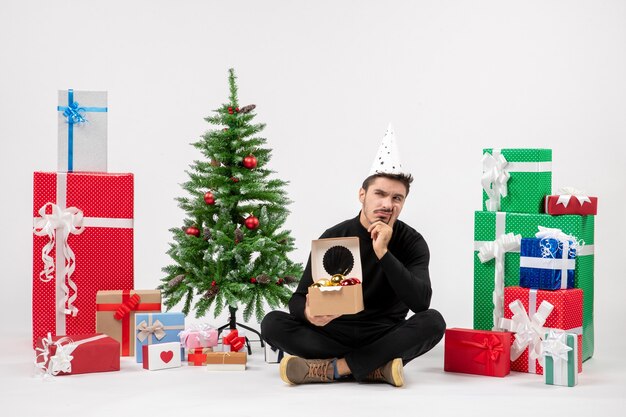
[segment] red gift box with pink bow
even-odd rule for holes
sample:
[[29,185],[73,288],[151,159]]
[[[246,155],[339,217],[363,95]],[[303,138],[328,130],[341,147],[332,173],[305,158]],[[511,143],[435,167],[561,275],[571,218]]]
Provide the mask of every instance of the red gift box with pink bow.
[[511,333],[505,332],[452,328],[445,331],[444,352],[444,371],[449,372],[456,372],[489,376],[504,377],[510,373],[510,359]]

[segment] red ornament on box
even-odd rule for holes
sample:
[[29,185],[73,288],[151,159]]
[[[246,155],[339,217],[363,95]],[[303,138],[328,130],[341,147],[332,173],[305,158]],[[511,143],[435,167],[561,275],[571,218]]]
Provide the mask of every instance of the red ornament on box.
[[445,331],[444,359],[444,371],[449,372],[456,372],[490,376],[503,377],[510,373],[510,359],[511,333],[479,330],[452,328]]
[[[56,173],[35,172],[33,184],[33,216],[35,220],[33,243],[33,291],[32,295],[33,347],[37,339],[48,334],[95,334],[95,299],[97,290],[130,290],[134,287],[133,268],[133,174],[89,173],[84,172]],[[64,232],[69,236],[64,239]]]
[[597,215],[597,197],[590,197],[578,194],[562,194],[560,195],[550,195],[545,197],[545,213],[553,215],[563,215],[567,214],[582,215]]
[[97,333],[66,336],[49,336],[42,338],[38,338],[36,342],[36,366],[51,375],[64,375],[114,371],[120,371],[120,343],[106,335]]
[[[510,319],[514,316],[509,305],[518,299],[531,320],[540,307],[542,302],[546,301],[555,306],[541,327],[549,329],[556,329],[578,334],[578,372],[582,372],[582,334],[583,312],[583,289],[569,289],[552,291],[546,290],[538,290],[519,287],[505,287],[504,292],[505,319]],[[526,348],[518,358],[511,362],[511,370],[516,371],[543,374],[543,369],[537,358],[533,361],[529,360],[529,348]],[[515,343],[515,337],[511,337],[511,342]]]

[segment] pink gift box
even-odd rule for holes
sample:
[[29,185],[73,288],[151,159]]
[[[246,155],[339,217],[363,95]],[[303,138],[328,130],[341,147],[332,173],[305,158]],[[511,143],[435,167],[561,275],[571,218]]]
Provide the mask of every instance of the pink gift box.
[[196,325],[184,330],[179,333],[181,344],[187,349],[214,347],[218,345],[218,333],[216,329],[208,325]]

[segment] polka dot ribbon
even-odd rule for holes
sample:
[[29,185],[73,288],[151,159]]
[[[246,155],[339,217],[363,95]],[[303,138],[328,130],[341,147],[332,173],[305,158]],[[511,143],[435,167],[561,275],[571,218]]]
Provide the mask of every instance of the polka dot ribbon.
[[[40,280],[47,283],[54,278],[55,266],[54,259],[49,255],[53,248],[61,246],[64,260],[63,262],[57,262],[57,276],[63,277],[62,289],[64,296],[60,303],[59,308],[63,310],[65,314],[77,315],[78,309],[73,304],[77,297],[77,287],[71,277],[75,269],[76,257],[68,242],[70,234],[77,235],[83,233],[83,212],[75,207],[71,207],[63,209],[52,203],[47,203],[39,209],[39,217],[34,220],[33,233],[38,236],[46,236],[50,239],[42,249],[42,260],[45,268],[40,272]],[[47,214],[47,208],[51,208],[51,214]],[[73,294],[69,296],[71,288]]]

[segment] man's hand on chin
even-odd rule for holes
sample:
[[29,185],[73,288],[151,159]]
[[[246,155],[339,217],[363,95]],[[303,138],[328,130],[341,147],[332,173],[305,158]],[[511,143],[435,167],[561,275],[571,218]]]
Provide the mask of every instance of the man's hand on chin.
[[388,245],[393,233],[393,226],[398,217],[396,207],[392,208],[390,217],[388,222],[386,223],[380,218],[369,226],[368,231],[369,232],[373,242],[373,248],[379,260],[388,252]]

